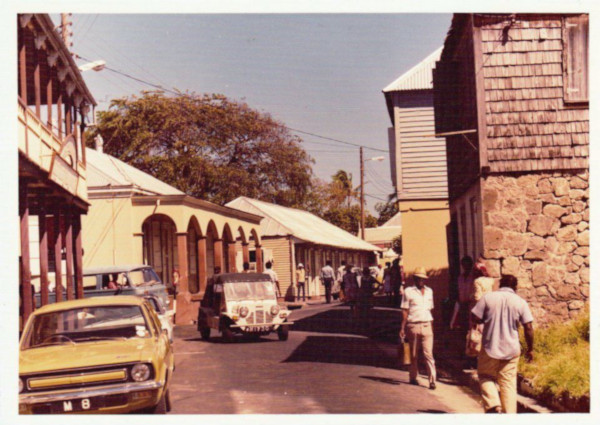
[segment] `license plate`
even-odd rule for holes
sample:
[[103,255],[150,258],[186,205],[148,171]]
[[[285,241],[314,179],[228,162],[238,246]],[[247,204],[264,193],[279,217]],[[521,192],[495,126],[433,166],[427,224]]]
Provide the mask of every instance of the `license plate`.
[[253,326],[254,327],[250,327],[250,331],[253,332],[265,332],[269,330],[269,327],[265,327]]
[[92,406],[92,400],[89,398],[82,399],[63,401],[58,403],[60,407],[64,413],[89,410],[98,406]]

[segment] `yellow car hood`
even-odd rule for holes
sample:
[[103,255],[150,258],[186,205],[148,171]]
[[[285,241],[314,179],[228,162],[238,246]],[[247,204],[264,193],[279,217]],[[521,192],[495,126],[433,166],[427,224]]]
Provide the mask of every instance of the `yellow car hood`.
[[154,352],[153,348],[156,341],[152,338],[133,338],[126,340],[106,340],[47,346],[37,348],[21,349],[19,359],[19,374],[27,374],[58,370],[97,366],[140,361],[152,362]]

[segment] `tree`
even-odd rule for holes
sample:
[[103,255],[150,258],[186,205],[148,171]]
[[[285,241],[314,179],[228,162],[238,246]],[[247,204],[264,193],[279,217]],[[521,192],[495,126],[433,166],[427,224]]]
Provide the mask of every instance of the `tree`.
[[393,251],[397,253],[398,255],[402,255],[402,236],[400,235],[398,236],[396,236],[392,241],[392,247]]
[[380,202],[375,204],[375,210],[378,212],[379,216],[377,219],[377,224],[382,225],[393,217],[398,213],[398,206],[397,202],[391,201],[386,203]]
[[[357,192],[352,185],[352,175],[347,173],[343,170],[339,170],[332,176],[332,180],[328,182],[318,179],[314,179],[312,186],[313,189],[309,198],[311,202],[308,210],[334,225],[356,235],[360,225],[360,207]],[[367,227],[375,227],[378,220],[366,211],[365,223]]]
[[301,207],[307,202],[312,186],[312,160],[300,145],[301,140],[268,114],[252,109],[245,103],[231,100],[223,95],[184,93],[178,96],[167,96],[161,91],[142,92],[140,97],[126,97],[113,100],[108,110],[98,113],[98,124],[87,138],[90,142],[97,133],[102,135],[106,152],[144,171],[192,196],[222,204],[242,195],[290,207]]

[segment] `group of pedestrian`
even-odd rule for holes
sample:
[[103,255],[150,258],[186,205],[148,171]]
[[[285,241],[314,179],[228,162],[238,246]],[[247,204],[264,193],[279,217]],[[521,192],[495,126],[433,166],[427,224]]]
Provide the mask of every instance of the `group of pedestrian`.
[[399,307],[405,286],[405,277],[403,267],[400,263],[400,258],[395,258],[392,263],[386,261],[386,266],[383,272],[383,292],[385,293],[388,304],[394,307]]
[[[527,302],[516,293],[518,281],[515,276],[507,274],[501,276],[499,290],[492,291],[493,279],[489,278],[481,260],[474,264],[472,257],[464,257],[461,261],[463,272],[459,278],[459,296],[450,327],[462,327],[467,331],[481,334],[481,343],[477,357],[477,369],[483,403],[486,413],[517,413],[517,368],[520,355],[519,326],[523,325],[527,348],[525,355],[527,362],[533,359],[533,317]],[[431,313],[434,307],[433,290],[425,284],[428,278],[425,268],[419,266],[413,274],[414,285],[404,290],[401,304],[402,314],[402,322],[399,334],[401,340],[408,339],[411,356],[409,379],[411,384],[417,385],[419,356],[422,351],[427,365],[429,388],[433,390],[436,386],[436,369],[433,354],[433,317]]]

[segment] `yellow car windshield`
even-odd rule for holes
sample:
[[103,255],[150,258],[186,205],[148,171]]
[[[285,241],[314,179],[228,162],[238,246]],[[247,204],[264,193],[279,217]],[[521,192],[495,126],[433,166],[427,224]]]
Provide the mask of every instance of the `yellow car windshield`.
[[135,337],[148,337],[150,332],[140,306],[134,305],[119,305],[117,306],[95,306],[58,311],[34,316],[24,348],[32,348],[40,346],[64,344],[72,344],[97,340],[116,339],[125,339]]

